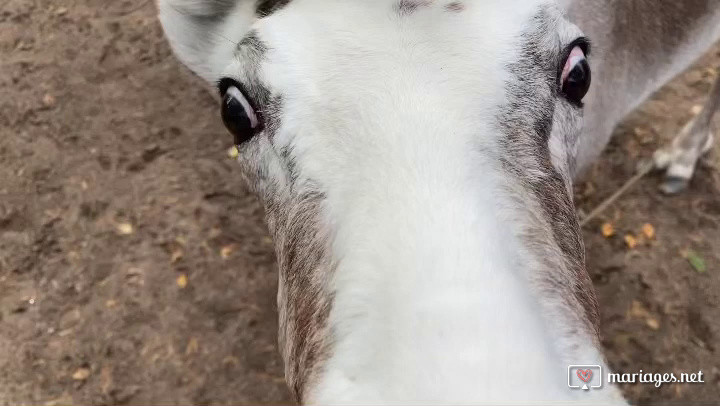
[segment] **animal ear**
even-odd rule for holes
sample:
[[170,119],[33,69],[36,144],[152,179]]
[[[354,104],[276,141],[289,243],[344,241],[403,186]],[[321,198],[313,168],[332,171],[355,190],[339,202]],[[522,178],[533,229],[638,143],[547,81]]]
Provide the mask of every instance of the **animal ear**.
[[236,45],[245,35],[256,18],[256,1],[252,0],[158,0],[159,18],[171,46],[177,57],[194,72],[209,82],[217,81],[223,70],[231,63]]

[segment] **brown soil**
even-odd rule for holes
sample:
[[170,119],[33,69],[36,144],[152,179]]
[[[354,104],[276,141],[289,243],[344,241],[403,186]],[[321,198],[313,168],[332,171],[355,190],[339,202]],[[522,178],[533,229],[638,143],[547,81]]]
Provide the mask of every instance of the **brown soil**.
[[[257,201],[247,193],[226,153],[230,140],[217,118],[216,99],[175,61],[164,42],[151,0],[65,0],[61,1],[5,0],[0,11],[0,404],[204,404],[287,403],[289,399],[276,346],[276,271],[274,256]],[[627,395],[634,401],[716,402],[720,397],[720,256],[719,167],[715,150],[685,194],[670,198],[657,194],[658,176],[647,178],[587,228],[588,261],[601,301],[604,341],[612,367],[622,371],[685,372],[704,371],[706,384],[668,385],[659,390],[649,385],[627,385]],[[588,211],[632,175],[636,162],[674,135],[709,89],[711,74],[706,67],[720,65],[720,47],[693,70],[672,84],[623,126],[589,182],[578,187],[581,207]],[[656,226],[655,239],[628,250],[622,236],[637,233],[645,222]],[[680,254],[685,249],[695,250],[707,263],[707,273],[697,273]],[[598,230],[602,222],[612,220],[618,235],[605,239]]]

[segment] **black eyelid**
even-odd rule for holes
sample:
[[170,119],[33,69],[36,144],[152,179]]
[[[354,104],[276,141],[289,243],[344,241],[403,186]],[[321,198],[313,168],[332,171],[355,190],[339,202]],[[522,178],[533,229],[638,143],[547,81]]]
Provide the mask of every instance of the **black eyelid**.
[[589,38],[585,37],[580,37],[572,41],[566,48],[566,52],[568,56],[577,45],[581,48],[584,53],[586,57],[589,57],[591,53],[591,42]]
[[221,97],[223,97],[227,91],[227,89],[231,87],[235,87],[239,89],[243,95],[249,100],[248,93],[243,85],[239,82],[234,79],[225,77],[221,79],[217,82],[217,87]]

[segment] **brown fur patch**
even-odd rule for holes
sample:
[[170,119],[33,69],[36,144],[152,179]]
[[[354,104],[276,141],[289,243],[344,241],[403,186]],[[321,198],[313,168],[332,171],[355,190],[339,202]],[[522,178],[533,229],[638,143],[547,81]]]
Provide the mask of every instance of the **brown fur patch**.
[[570,324],[562,334],[567,336],[580,334],[580,328],[599,345],[599,315],[597,302],[590,278],[585,267],[585,251],[572,197],[569,192],[570,180],[565,177],[553,166],[549,146],[549,139],[554,125],[555,101],[558,93],[556,76],[558,61],[553,52],[542,48],[546,42],[543,34],[555,31],[547,26],[552,20],[545,9],[535,17],[535,27],[524,33],[520,58],[508,68],[516,78],[507,84],[508,104],[498,122],[506,136],[504,143],[503,166],[518,182],[518,191],[509,191],[522,206],[527,208],[531,221],[523,233],[529,248],[534,251],[540,267],[532,272],[532,282],[539,290],[539,298],[554,298],[562,302],[558,309]]
[[278,308],[280,317],[279,336],[280,349],[285,361],[286,378],[289,386],[298,401],[302,402],[310,382],[316,379],[328,352],[330,336],[327,325],[333,297],[328,291],[329,281],[334,273],[334,266],[327,254],[329,250],[327,246],[328,238],[319,222],[319,206],[324,197],[321,193],[310,191],[292,197],[285,201],[272,197],[265,202],[268,225],[274,238],[280,270]]
[[[239,147],[243,156],[239,161],[246,181],[260,197],[265,207],[266,220],[274,242],[280,270],[279,275],[278,307],[279,319],[279,347],[284,360],[286,380],[297,401],[302,403],[306,395],[305,391],[319,375],[329,352],[331,337],[327,324],[333,298],[329,288],[329,281],[333,276],[335,266],[330,256],[328,231],[320,219],[320,207],[324,199],[322,191],[310,181],[298,182],[298,173],[291,150],[287,148],[274,149],[274,135],[281,124],[282,94],[271,94],[259,79],[258,68],[268,48],[252,30],[238,45],[237,54],[244,62],[245,73],[248,79],[244,83],[246,90],[262,112],[265,128],[264,133]],[[287,169],[287,183],[278,184],[278,180],[270,176],[268,167],[275,159],[280,161],[274,163]]]

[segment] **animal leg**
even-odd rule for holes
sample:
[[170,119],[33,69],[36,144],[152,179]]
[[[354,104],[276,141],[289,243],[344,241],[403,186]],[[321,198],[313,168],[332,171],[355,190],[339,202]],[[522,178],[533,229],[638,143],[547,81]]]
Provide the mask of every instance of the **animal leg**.
[[699,114],[688,123],[670,145],[655,152],[654,159],[656,168],[665,170],[665,180],[660,189],[667,194],[675,194],[685,189],[693,175],[699,158],[711,149],[714,139],[711,128],[713,116],[720,108],[720,76],[718,76],[711,90],[709,98]]

